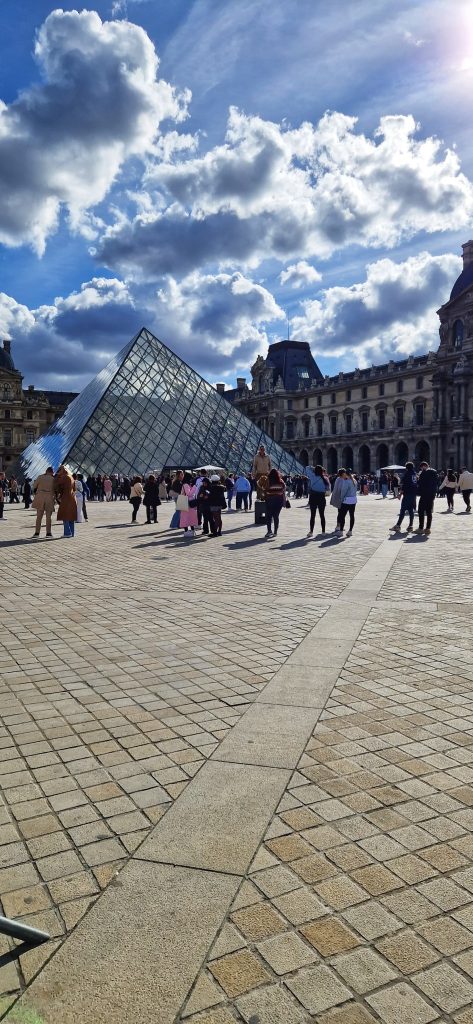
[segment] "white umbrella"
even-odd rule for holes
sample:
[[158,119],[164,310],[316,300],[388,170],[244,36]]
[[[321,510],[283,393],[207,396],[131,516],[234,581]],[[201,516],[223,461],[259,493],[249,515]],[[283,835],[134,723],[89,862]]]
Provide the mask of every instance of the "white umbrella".
[[197,472],[203,469],[207,473],[225,473],[226,471],[225,467],[221,467],[210,465],[202,465],[195,468],[192,472]]
[[405,466],[401,465],[389,465],[391,466],[381,467],[381,471],[387,471],[391,472],[398,471],[403,471],[405,470]]

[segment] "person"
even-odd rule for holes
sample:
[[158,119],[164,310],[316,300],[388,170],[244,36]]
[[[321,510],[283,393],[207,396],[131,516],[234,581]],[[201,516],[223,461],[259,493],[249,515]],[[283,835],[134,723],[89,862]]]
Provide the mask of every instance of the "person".
[[3,520],[7,518],[4,514],[4,506],[6,502],[7,498],[8,490],[8,485],[5,473],[0,471],[0,520]]
[[112,501],[118,501],[119,482],[117,474],[112,474],[111,478],[112,488]]
[[462,495],[466,508],[467,513],[471,513],[471,495],[473,488],[473,472],[469,472],[466,467],[461,467],[460,476],[458,482],[459,489]]
[[81,479],[80,481],[78,474],[73,474],[75,499],[77,507],[77,512],[76,523],[83,523],[83,500],[84,502],[83,483]]
[[391,480],[391,485],[393,494],[393,498],[397,499],[399,495],[400,482],[399,477],[397,473],[393,473]]
[[379,483],[381,492],[383,499],[386,499],[388,493],[388,489],[389,485],[388,477],[385,471],[381,471],[379,479]]
[[24,506],[26,510],[30,508],[31,502],[32,490],[30,478],[26,477],[24,482],[23,491]]
[[161,504],[161,501],[159,495],[159,486],[154,474],[149,474],[144,486],[144,496],[143,503],[146,509],[147,517],[146,524],[157,523],[157,506]]
[[79,473],[77,476],[77,481],[79,481],[82,486],[82,513],[83,521],[88,522],[88,516],[87,505],[86,503],[90,496],[88,484],[84,481],[83,474]]
[[308,479],[309,491],[310,525],[307,537],[312,537],[315,523],[315,519],[317,510],[319,514],[322,534],[325,534],[326,521],[325,520],[326,497],[330,492],[330,482],[325,470],[320,464],[313,467],[306,467],[306,474]]
[[161,476],[159,480],[158,492],[159,496],[161,502],[170,500],[169,497],[168,490],[165,477]]
[[235,481],[233,476],[230,473],[225,480],[226,495],[227,507],[229,512],[231,509],[231,503],[234,493]]
[[[416,533],[421,534],[430,535],[431,529],[434,502],[437,492],[437,475],[434,469],[429,466],[428,462],[424,461],[420,463],[419,470],[420,470],[417,483],[417,492],[419,496],[418,512],[419,524]],[[424,530],[424,521],[426,521],[426,527]]]
[[34,495],[32,506],[36,511],[36,515],[35,532],[32,538],[39,538],[43,516],[46,515],[46,536],[48,539],[52,538],[51,518],[55,507],[55,489],[54,470],[50,465],[44,473],[37,478],[34,485]]
[[132,505],[133,510],[132,515],[132,524],[137,524],[137,514],[142,501],[143,491],[142,478],[138,475],[132,477],[129,501]]
[[266,452],[265,445],[261,444],[253,460],[252,473],[257,482],[260,476],[268,476],[271,469],[271,460],[269,456]]
[[112,492],[113,488],[112,481],[109,477],[105,475],[102,480],[103,486],[103,490],[106,502],[110,502],[112,499]]
[[[280,512],[285,504],[286,498],[286,493],[284,481],[281,475],[277,469],[273,468],[269,470],[265,491],[267,532],[265,536],[267,538],[276,537],[278,532]],[[274,530],[270,529],[274,523]]]
[[457,475],[452,469],[448,469],[441,485],[441,489],[445,494],[447,498],[447,511],[453,513],[454,509],[454,496],[457,485]]
[[248,478],[250,485],[250,489],[248,493],[248,501],[249,509],[251,512],[253,505],[253,492],[256,491],[256,481],[250,472]]
[[63,521],[65,538],[70,538],[74,537],[75,529],[74,529],[77,518],[77,506],[74,488],[74,481],[72,476],[68,469],[62,464],[59,468],[55,478],[55,487],[59,502],[57,513],[57,519]]
[[202,524],[202,534],[208,536],[211,530],[210,489],[211,486],[208,477],[204,475],[201,482],[198,494],[198,516],[199,520]]
[[237,477],[235,482],[236,502],[236,507],[237,511],[241,510],[242,502],[246,513],[248,510],[249,495],[251,494],[251,484],[247,477],[244,473],[240,473]]
[[222,532],[222,510],[226,509],[225,492],[224,484],[218,474],[214,474],[210,476],[209,501],[211,517],[210,524],[211,536],[221,536]]
[[[198,525],[197,494],[197,490],[193,476],[187,472],[184,475],[182,487],[179,498],[187,499],[187,508],[180,508],[180,526],[184,531],[184,535],[191,539],[195,537],[195,529]],[[179,508],[179,499],[177,504]]]
[[15,503],[20,503],[19,493],[18,495],[19,488],[17,479],[14,477],[12,477],[9,482],[10,500],[10,504]]
[[414,516],[416,509],[417,483],[417,476],[413,462],[406,462],[405,471],[402,481],[401,488],[401,503],[399,515],[397,522],[391,529],[395,532],[400,532],[402,523],[405,515],[409,515],[409,525],[407,528],[407,533],[412,533],[413,529]]
[[357,501],[357,485],[351,473],[344,469],[341,478],[340,495],[340,506],[337,521],[337,526],[334,534],[339,537],[343,536],[343,533],[347,512],[349,516],[349,528],[346,534],[347,537],[351,537],[354,528],[355,516],[355,508]]

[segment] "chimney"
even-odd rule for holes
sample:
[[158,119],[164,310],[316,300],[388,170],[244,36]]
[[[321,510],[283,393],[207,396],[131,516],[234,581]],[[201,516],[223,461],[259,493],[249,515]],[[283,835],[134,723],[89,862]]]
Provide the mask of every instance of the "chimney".
[[463,269],[466,269],[473,261],[473,240],[471,240],[462,245],[463,255]]
[[225,384],[223,383],[218,383],[215,385],[218,393],[218,394],[223,395],[225,392]]
[[246,385],[246,378],[244,377],[237,377],[236,381],[238,390],[239,389],[244,389]]
[[29,385],[28,388],[28,392],[34,392],[34,385]]
[[11,340],[9,339],[4,339],[3,342],[3,348],[5,352],[7,352],[10,356],[11,352]]

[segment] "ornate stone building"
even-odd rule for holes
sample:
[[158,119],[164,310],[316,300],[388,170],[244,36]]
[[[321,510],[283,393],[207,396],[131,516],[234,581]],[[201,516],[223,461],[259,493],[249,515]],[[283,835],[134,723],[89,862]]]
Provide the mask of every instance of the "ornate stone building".
[[8,476],[18,457],[27,445],[39,437],[65,410],[70,402],[76,397],[75,393],[38,390],[31,384],[25,391],[22,386],[22,375],[15,367],[11,352],[11,342],[4,339],[0,354],[0,469],[5,471]]
[[341,466],[367,473],[391,464],[404,464],[409,458],[416,462],[426,459],[438,469],[466,465],[473,470],[473,240],[463,246],[463,270],[453,287],[449,301],[440,308],[440,345],[437,351],[385,364],[324,377],[317,366],[307,343],[288,340],[270,345],[266,359],[259,356],[251,369],[253,383],[248,388],[245,378],[237,378],[237,388],[224,395],[305,465],[321,462],[331,473]]

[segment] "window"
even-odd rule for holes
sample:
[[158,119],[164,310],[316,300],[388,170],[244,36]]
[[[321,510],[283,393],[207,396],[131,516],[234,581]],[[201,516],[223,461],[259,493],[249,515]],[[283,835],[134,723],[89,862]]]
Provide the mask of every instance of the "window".
[[4,445],[8,447],[12,445],[12,431],[10,430],[4,430]]
[[399,394],[403,393],[403,384],[404,384],[403,380],[398,380],[397,385],[397,393]]
[[452,339],[454,348],[461,349],[462,347],[464,335],[464,328],[463,321],[459,319],[456,319],[453,325]]
[[322,436],[323,432],[323,421],[320,417],[317,421],[317,436]]
[[346,414],[346,432],[351,434],[352,430],[352,415],[350,414]]
[[417,426],[424,426],[424,404],[420,402],[415,405],[415,420]]
[[288,421],[286,425],[286,435],[287,439],[294,439],[295,433],[294,428],[295,426],[294,421]]
[[385,387],[384,383],[380,383],[379,386],[379,396],[384,396],[385,392]]
[[308,398],[305,398],[304,401],[304,408],[307,409],[308,409],[309,405],[309,401]]
[[362,399],[366,399],[368,391],[367,390],[367,386],[363,386],[362,389]]
[[32,420],[33,418],[33,414],[32,410],[28,410],[27,413],[27,420]]
[[351,389],[347,389],[346,394],[346,401],[349,402],[351,401]]
[[296,366],[297,377],[301,380],[305,381],[309,381],[309,373],[308,369],[304,366]]
[[306,419],[304,422],[304,437],[309,437],[310,433],[310,420]]
[[417,390],[422,390],[424,382],[423,377],[424,376],[418,376],[416,379],[416,386]]
[[321,407],[322,403],[322,398],[319,394],[319,396],[317,396],[317,407]]
[[27,444],[32,444],[35,440],[35,430],[31,428],[30,428],[26,430],[26,440]]
[[331,404],[335,404],[336,402],[336,393],[332,393],[331,396]]
[[336,435],[337,431],[337,420],[336,416],[332,416],[330,417],[331,429],[331,433]]
[[6,420],[10,420],[11,418],[11,410],[7,409],[5,409],[5,418]]
[[287,408],[288,410],[292,410],[293,406],[293,401],[292,399],[288,399],[287,402]]
[[380,410],[378,415],[379,429],[384,430],[385,428],[386,415],[384,410]]
[[368,428],[368,414],[367,412],[363,412],[361,416],[362,426],[362,430],[367,432]]
[[454,418],[455,416],[455,402],[454,395],[453,392],[450,396],[450,418]]
[[[396,424],[398,428],[402,428],[404,425],[404,409],[401,407],[397,407],[396,414]],[[403,382],[399,382],[397,383],[401,383]]]

